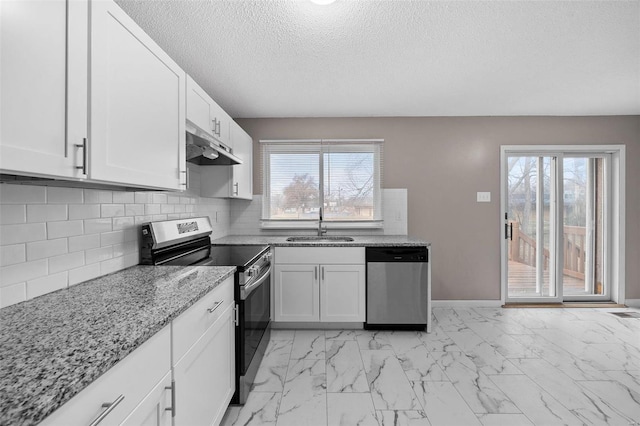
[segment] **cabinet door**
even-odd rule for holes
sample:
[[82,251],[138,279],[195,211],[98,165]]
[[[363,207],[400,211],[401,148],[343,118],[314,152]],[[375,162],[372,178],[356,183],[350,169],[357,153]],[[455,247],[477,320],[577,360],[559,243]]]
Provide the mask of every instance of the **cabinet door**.
[[289,321],[294,322],[319,321],[319,269],[318,265],[306,264],[275,265],[275,321]]
[[253,182],[252,178],[253,156],[253,142],[251,136],[246,133],[241,127],[234,122],[231,123],[232,134],[232,138],[234,149],[234,154],[243,160],[243,164],[236,165],[232,166],[232,179],[230,193],[232,198],[246,199],[251,201],[253,194]]
[[[171,344],[170,327],[166,326],[139,347],[120,361],[40,423],[43,426],[76,425],[87,425],[91,423],[103,413],[109,411],[101,424],[108,425],[120,424],[145,398],[156,385],[171,368],[171,361],[170,356]],[[104,403],[113,405],[108,408],[103,407]]]
[[214,136],[218,141],[231,148],[233,148],[231,140],[231,124],[232,120],[230,116],[214,101],[212,107],[212,112],[211,119],[214,124],[214,131],[213,129]]
[[365,322],[365,265],[320,265],[320,274],[321,278],[320,289],[320,305],[321,309],[320,320],[326,322]]
[[174,367],[174,375],[176,394],[175,425],[216,425],[220,423],[235,390],[235,325],[233,319],[233,303],[224,312],[220,317],[202,336],[197,342],[177,363]]
[[91,179],[125,185],[177,190],[186,188],[185,113],[186,73],[112,1],[94,1],[91,10],[91,121],[89,174]]
[[121,426],[170,426],[172,418],[171,413],[171,394],[172,390],[171,373],[169,370],[166,375],[161,380],[132,412],[121,424]]
[[187,74],[186,81],[186,86],[187,90],[186,97],[186,117],[190,122],[201,130],[212,136],[213,136],[213,125],[214,123],[212,119],[213,113],[212,108],[214,103],[210,96],[189,76]]
[[87,87],[88,15],[87,2],[52,0],[48,1],[0,1],[0,88],[0,168],[4,173],[50,177],[85,178],[81,168],[83,151],[75,146],[83,144],[83,139],[87,138]]

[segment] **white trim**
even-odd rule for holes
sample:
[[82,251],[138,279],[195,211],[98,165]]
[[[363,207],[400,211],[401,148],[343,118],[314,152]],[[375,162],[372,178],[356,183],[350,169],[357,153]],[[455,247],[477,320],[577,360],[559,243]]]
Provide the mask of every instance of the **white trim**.
[[[625,300],[626,280],[625,260],[626,228],[626,164],[626,146],[622,144],[608,144],[604,145],[500,145],[500,205],[501,209],[499,217],[500,231],[503,232],[505,220],[503,215],[507,210],[506,201],[506,180],[505,159],[509,153],[516,153],[520,155],[562,155],[563,153],[574,154],[602,152],[612,154],[611,193],[611,211],[612,217],[610,262],[611,270],[609,274],[611,299],[615,302],[621,304],[628,304]],[[500,250],[501,258],[501,283],[500,287],[502,304],[506,301],[507,270],[505,262],[506,256],[506,240],[501,236]]]
[[[297,221],[293,220],[260,220],[260,229],[297,229],[318,230],[318,220],[301,220]],[[322,223],[324,228],[328,230],[341,229],[380,229],[384,228],[384,221],[380,220],[378,221],[323,221]]]
[[629,307],[640,308],[640,299],[627,299],[625,303],[623,303]]
[[432,308],[455,307],[501,307],[504,303],[500,300],[432,300]]

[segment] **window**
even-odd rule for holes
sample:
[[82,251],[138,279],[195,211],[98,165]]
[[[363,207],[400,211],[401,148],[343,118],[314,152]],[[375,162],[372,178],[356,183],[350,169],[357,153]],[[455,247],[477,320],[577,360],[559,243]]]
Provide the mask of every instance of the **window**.
[[382,223],[382,208],[380,187],[382,163],[382,140],[296,140],[294,141],[261,141],[262,148],[263,210],[262,215],[263,227],[288,227],[305,226],[305,221],[318,221],[321,206],[324,220],[337,226],[354,227],[380,227]]

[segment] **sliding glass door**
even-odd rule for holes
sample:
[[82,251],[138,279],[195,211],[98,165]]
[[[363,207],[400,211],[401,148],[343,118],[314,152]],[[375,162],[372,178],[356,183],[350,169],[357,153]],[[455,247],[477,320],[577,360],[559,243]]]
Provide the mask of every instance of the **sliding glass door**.
[[609,155],[595,153],[583,154],[556,152],[511,152],[503,157],[504,199],[504,240],[503,279],[506,279],[506,303],[558,303],[571,300],[610,300],[610,295],[607,280],[606,254],[608,230],[608,185]]

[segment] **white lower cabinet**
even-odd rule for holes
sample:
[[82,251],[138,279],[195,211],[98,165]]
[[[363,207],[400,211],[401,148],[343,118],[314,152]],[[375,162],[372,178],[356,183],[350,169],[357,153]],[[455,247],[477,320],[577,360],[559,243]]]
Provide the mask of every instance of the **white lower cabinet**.
[[325,322],[365,322],[365,265],[320,265],[320,276],[321,280],[320,291],[320,321]]
[[365,322],[365,277],[364,248],[358,247],[351,248],[341,247],[337,248],[319,247],[277,247],[275,251],[275,281],[274,320],[284,322]]
[[172,423],[172,382],[171,372],[168,372],[161,380],[123,422],[122,426],[170,426]]
[[176,364],[174,368],[174,374],[176,389],[176,404],[175,425],[216,425],[220,423],[232,396],[235,390],[234,349],[234,312],[233,305],[229,305],[220,317]]
[[122,360],[44,420],[40,425],[88,425],[97,420],[100,416],[104,416],[100,423],[104,425],[115,425],[120,424],[141,407],[141,403],[150,395],[154,393],[158,383],[170,373],[171,365],[170,355],[171,345],[170,327],[165,327],[146,342]]
[[318,265],[306,264],[275,264],[275,321],[287,321],[296,322],[319,321],[319,292]]
[[172,321],[171,325],[165,327],[44,420],[40,425],[49,426],[66,426],[98,424],[102,425],[155,426],[206,426],[219,424],[235,391],[235,304],[233,294],[233,275]]
[[216,425],[220,423],[235,390],[235,324],[233,288],[233,277],[230,277],[172,322],[173,338],[173,367],[176,396],[174,426],[207,425]]

